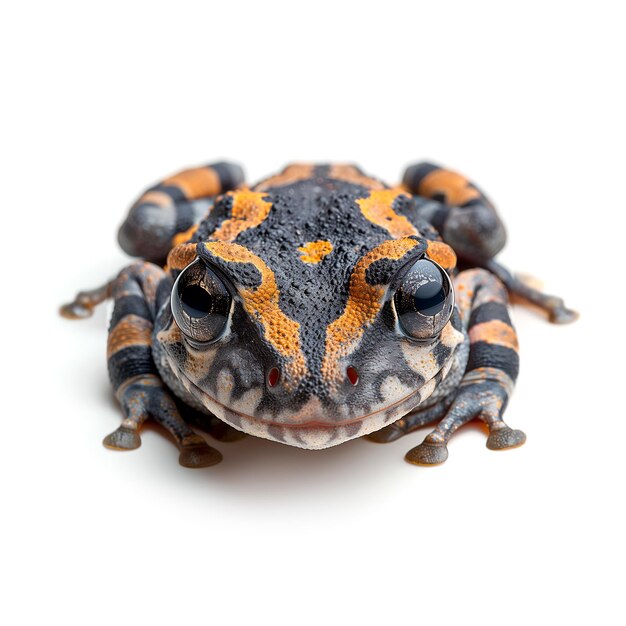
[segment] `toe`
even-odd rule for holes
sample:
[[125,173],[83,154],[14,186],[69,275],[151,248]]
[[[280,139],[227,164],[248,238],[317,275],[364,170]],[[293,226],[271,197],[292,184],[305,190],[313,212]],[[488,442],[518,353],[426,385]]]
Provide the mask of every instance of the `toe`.
[[189,444],[182,447],[179,457],[179,464],[188,468],[199,468],[212,466],[220,462],[223,458],[220,452],[203,442],[199,443]]
[[442,443],[436,443],[425,441],[409,451],[405,456],[405,460],[412,464],[419,465],[437,465],[445,462],[448,457],[448,453],[447,446]]
[[67,319],[84,319],[90,317],[93,313],[93,309],[77,302],[71,302],[60,307],[59,312],[61,316]]
[[132,450],[138,448],[141,444],[141,439],[137,432],[131,429],[122,426],[104,438],[103,445],[108,448],[118,450]]
[[526,440],[526,436],[524,432],[520,430],[515,430],[508,427],[498,429],[491,432],[487,440],[486,447],[492,450],[500,450],[518,447],[524,444]]

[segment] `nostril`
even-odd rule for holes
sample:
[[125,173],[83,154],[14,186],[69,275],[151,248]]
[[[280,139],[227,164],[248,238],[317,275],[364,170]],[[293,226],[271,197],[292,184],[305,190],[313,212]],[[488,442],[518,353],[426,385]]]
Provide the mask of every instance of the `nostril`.
[[347,377],[349,381],[353,386],[357,384],[359,380],[359,376],[357,370],[352,366],[348,366],[347,370],[346,371]]
[[267,379],[269,387],[273,387],[278,384],[280,377],[280,370],[276,367],[274,367],[269,370]]

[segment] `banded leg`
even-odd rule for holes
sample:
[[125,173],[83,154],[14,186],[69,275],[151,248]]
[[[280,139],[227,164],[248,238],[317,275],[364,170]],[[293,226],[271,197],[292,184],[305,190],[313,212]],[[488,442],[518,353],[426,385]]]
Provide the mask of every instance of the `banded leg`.
[[413,194],[437,201],[437,203],[426,203],[417,209],[418,215],[429,222],[439,231],[445,242],[452,246],[458,256],[463,260],[477,263],[493,258],[506,244],[506,231],[491,201],[471,182],[459,174],[430,163],[420,163],[407,168],[403,176],[403,183]]
[[518,374],[519,366],[517,337],[508,313],[508,299],[505,287],[495,276],[482,269],[472,269],[460,273],[455,279],[457,302],[464,326],[468,329],[470,341],[470,352],[466,370],[458,391],[446,415],[422,443],[407,453],[406,460],[415,464],[431,465],[444,462],[448,455],[447,444],[454,432],[463,425],[476,418],[481,419],[490,428],[486,446],[491,449],[506,449],[522,445],[526,438],[522,431],[510,429],[502,418]]
[[506,241],[506,232],[494,206],[478,187],[461,175],[430,163],[421,163],[410,167],[404,172],[403,183],[413,194],[437,201],[437,203],[425,203],[417,208],[417,214],[432,224],[440,233],[445,241],[453,247],[459,258],[469,264],[488,269],[500,278],[511,294],[515,294],[543,309],[552,323],[568,323],[578,318],[577,313],[567,308],[561,298],[545,294],[525,284],[504,267],[492,259],[502,249]]
[[186,467],[206,467],[221,461],[221,454],[210,446],[192,430],[182,417],[170,392],[161,380],[152,356],[151,344],[154,318],[160,305],[171,289],[171,279],[158,267],[149,263],[135,263],[122,271],[113,283],[112,293],[115,303],[108,338],[107,351],[109,375],[117,398],[123,410],[124,418],[120,427],[102,441],[106,447],[121,450],[136,449],[140,444],[139,429],[148,417],[152,418],[172,435],[180,450],[179,462]]
[[118,238],[121,247],[130,255],[143,258],[154,263],[163,264],[170,249],[190,236],[195,226],[208,211],[214,196],[238,187],[243,181],[243,171],[238,165],[222,162],[186,170],[169,177],[144,192],[131,208],[125,221],[119,229]]

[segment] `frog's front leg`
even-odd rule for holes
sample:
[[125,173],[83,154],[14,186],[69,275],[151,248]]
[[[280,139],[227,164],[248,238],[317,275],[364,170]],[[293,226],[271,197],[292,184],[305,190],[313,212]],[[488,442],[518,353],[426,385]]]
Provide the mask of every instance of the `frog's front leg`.
[[117,398],[121,405],[124,416],[121,426],[102,441],[106,447],[121,450],[136,449],[140,444],[139,429],[150,416],[172,435],[180,450],[180,464],[189,467],[206,467],[221,461],[221,454],[209,445],[189,427],[181,415],[172,395],[159,376],[152,354],[152,342],[153,326],[157,311],[171,290],[171,279],[162,269],[150,263],[138,262],[124,269],[113,282],[111,290],[115,303],[109,331],[107,349],[109,375]]
[[406,460],[414,464],[429,465],[442,463],[448,456],[447,443],[458,428],[475,418],[482,420],[489,428],[487,447],[495,450],[521,446],[526,438],[523,432],[509,428],[502,418],[518,374],[519,365],[517,337],[508,313],[508,299],[506,289],[497,277],[482,269],[472,269],[460,273],[454,281],[457,300],[463,323],[468,332],[470,340],[470,353],[464,376],[445,416],[422,443],[407,453]]

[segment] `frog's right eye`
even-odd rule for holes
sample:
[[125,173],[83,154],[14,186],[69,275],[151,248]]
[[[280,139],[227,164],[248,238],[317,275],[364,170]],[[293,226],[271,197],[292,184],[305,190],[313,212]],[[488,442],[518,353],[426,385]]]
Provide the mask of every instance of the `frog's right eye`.
[[196,259],[181,272],[174,285],[171,296],[171,306],[175,321],[185,335],[194,342],[204,344],[212,342],[218,339],[226,327],[231,306],[231,297],[222,280],[200,259]]

